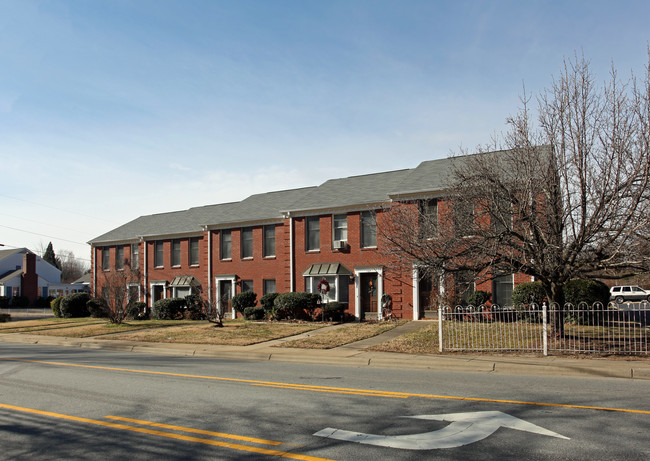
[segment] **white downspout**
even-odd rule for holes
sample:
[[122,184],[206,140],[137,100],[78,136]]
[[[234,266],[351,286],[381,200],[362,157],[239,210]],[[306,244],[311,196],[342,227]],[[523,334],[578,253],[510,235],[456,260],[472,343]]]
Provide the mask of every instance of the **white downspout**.
[[208,291],[209,289],[208,296],[208,302],[212,305],[212,233],[207,227],[203,230],[208,232]]
[[144,262],[143,260],[144,268],[144,282],[145,296],[145,300],[146,302],[147,293],[149,292],[148,287],[148,263],[147,246],[147,242],[144,238],[140,238],[143,243],[144,251]]
[[293,237],[294,231],[294,222],[290,212],[287,215],[289,219],[290,223],[290,255],[290,272],[289,276],[290,280],[290,292],[294,292],[295,287],[294,286],[294,235]]

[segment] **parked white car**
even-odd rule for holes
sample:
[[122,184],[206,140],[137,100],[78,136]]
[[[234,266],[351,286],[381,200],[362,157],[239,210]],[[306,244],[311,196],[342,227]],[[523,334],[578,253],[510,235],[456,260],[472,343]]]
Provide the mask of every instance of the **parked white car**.
[[637,286],[615,286],[610,289],[610,299],[614,300],[618,304],[622,303],[626,301],[650,301],[650,290],[645,290]]

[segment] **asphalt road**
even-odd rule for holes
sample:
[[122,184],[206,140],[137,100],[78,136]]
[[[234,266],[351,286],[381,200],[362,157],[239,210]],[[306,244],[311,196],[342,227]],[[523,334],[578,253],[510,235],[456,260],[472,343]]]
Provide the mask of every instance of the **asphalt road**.
[[173,357],[1,343],[0,349],[0,459],[281,459],[392,460],[435,459],[626,459],[650,459],[647,435],[650,430],[650,382],[639,380],[525,376],[343,367],[270,362],[242,362],[207,358]]

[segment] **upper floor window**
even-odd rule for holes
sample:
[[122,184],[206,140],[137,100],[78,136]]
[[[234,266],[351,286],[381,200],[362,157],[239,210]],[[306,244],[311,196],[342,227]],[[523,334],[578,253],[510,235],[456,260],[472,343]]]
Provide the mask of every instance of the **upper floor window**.
[[117,270],[123,270],[124,268],[124,247],[122,246],[117,246],[116,248],[115,261],[115,266]]
[[163,242],[161,241],[156,241],[154,244],[154,266],[157,267],[163,267],[164,263],[163,261],[164,255],[163,250],[164,252]]
[[199,265],[199,238],[190,238],[189,243],[189,266],[195,266]]
[[241,231],[241,259],[249,258],[253,257],[253,228],[243,228]]
[[470,201],[459,199],[461,200],[455,200],[453,204],[454,227],[455,235],[460,237],[472,235],[474,232],[474,206]]
[[263,228],[264,237],[263,242],[263,257],[273,257],[276,253],[275,244],[276,234],[275,236],[276,226],[274,225],[268,225]]
[[377,231],[375,215],[372,211],[365,211],[361,213],[361,247],[365,248],[377,246]]
[[102,270],[107,271],[110,269],[110,248],[108,247],[103,247],[102,250]]
[[232,231],[228,230],[221,231],[220,248],[220,259],[224,260],[232,258],[231,251],[232,249],[231,232]]
[[490,218],[492,227],[492,231],[497,234],[508,231],[512,229],[512,203],[504,197],[498,197],[491,202]]
[[139,268],[139,246],[137,243],[131,245],[131,269],[135,270]]
[[438,203],[437,199],[431,199],[429,200],[424,200],[420,202],[420,235],[424,238],[434,238],[438,236]]
[[340,215],[333,215],[333,241],[343,241],[347,242],[347,215],[344,214]]
[[307,251],[320,250],[320,219],[317,215],[313,217],[306,217],[306,236],[305,241]]
[[174,267],[180,266],[181,262],[181,241],[176,239],[171,241],[171,265]]

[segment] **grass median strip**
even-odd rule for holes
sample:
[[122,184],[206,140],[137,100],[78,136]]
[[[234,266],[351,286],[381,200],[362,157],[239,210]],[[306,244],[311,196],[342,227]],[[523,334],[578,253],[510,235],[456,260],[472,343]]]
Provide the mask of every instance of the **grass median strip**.
[[285,342],[273,347],[316,349],[329,349],[376,336],[407,322],[403,320],[396,322],[366,323],[355,323],[349,324],[323,334],[319,334],[300,339]]

